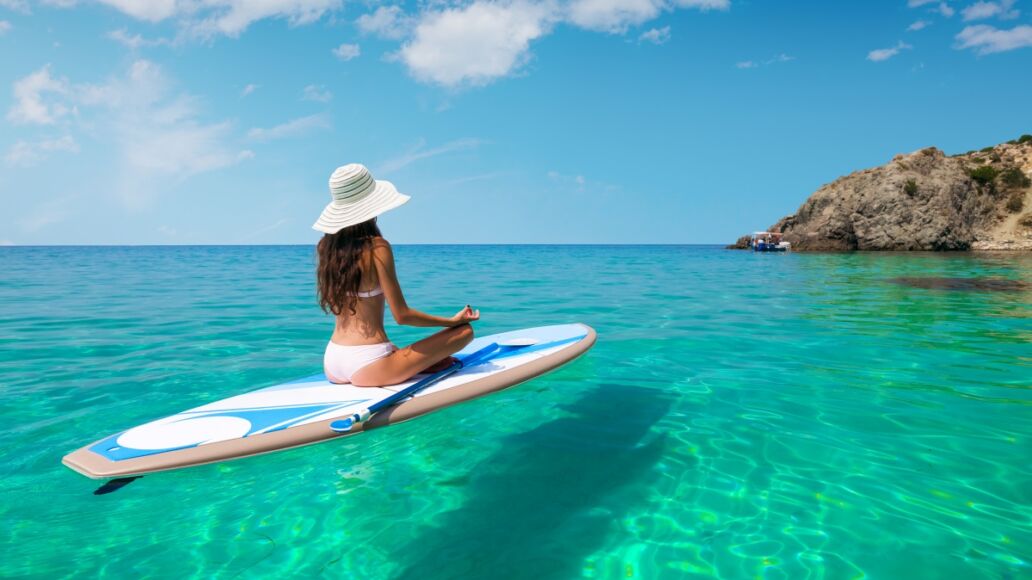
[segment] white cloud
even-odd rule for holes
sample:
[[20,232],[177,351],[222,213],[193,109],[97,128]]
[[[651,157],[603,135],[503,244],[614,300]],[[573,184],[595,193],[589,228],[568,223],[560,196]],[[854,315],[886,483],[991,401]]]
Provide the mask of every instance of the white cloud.
[[169,182],[182,181],[194,175],[227,167],[254,155],[249,150],[237,150],[230,146],[231,126],[228,122],[207,123],[200,121],[196,98],[175,92],[170,81],[156,64],[145,60],[136,60],[124,77],[115,78],[101,85],[86,85],[80,90],[84,103],[102,108],[107,116],[100,125],[108,128],[111,139],[119,152],[121,164],[119,191],[128,205],[141,205]]
[[114,30],[107,33],[107,38],[115,41],[133,50],[137,49],[144,45],[145,41],[140,34],[130,35],[126,28]]
[[954,16],[955,11],[945,0],[908,0],[908,7],[915,8],[924,6],[935,5],[930,7],[932,12],[936,12],[947,18]]
[[138,34],[130,34],[127,29],[123,28],[111,31],[107,35],[108,38],[121,44],[132,50],[136,50],[142,47],[147,47],[171,44],[169,40],[163,38],[151,39],[147,39]]
[[9,9],[13,11],[25,14],[28,14],[30,11],[28,3],[24,0],[0,0],[0,7]]
[[324,115],[318,114],[295,119],[270,128],[252,128],[247,134],[250,139],[258,141],[266,141],[302,135],[314,129],[329,128],[329,119]]
[[932,24],[931,22],[924,20],[917,20],[907,27],[907,31],[919,31],[924,29]]
[[53,124],[60,118],[69,113],[72,109],[61,102],[58,98],[68,93],[68,82],[64,79],[53,78],[50,73],[50,65],[48,64],[37,71],[15,82],[13,87],[14,103],[8,111],[7,119],[13,123],[20,124]]
[[639,42],[647,41],[658,45],[663,44],[669,41],[671,37],[671,29],[669,25],[661,28],[652,28],[640,34],[639,38]]
[[958,49],[972,49],[981,55],[1008,51],[1032,46],[1032,25],[1020,25],[1008,30],[996,28],[985,24],[968,26],[961,31],[956,37]]
[[331,51],[337,58],[343,61],[349,61],[361,55],[359,44],[352,44],[344,43],[335,48]]
[[[194,26],[195,30],[202,34],[209,33],[220,33],[235,37],[248,28],[254,22],[268,18],[278,18],[287,19],[291,25],[297,26],[314,22],[327,13],[341,8],[343,0],[207,0],[207,3],[216,7],[210,14]],[[135,0],[120,0],[130,2]]]
[[704,11],[713,10],[728,10],[731,4],[730,0],[674,0],[675,5],[682,8],[691,8]]
[[912,46],[901,41],[896,46],[889,48],[876,49],[869,52],[867,56],[867,59],[874,62],[879,62],[887,60],[897,55],[900,51],[913,48]]
[[401,47],[398,56],[414,77],[422,81],[448,86],[481,85],[519,70],[529,59],[530,42],[548,33],[554,21],[554,10],[550,4],[537,4],[520,0],[507,4],[492,3],[484,0],[476,0],[468,6],[427,13],[415,29],[413,38]]
[[415,21],[405,14],[400,6],[380,6],[372,13],[362,15],[356,21],[357,26],[363,33],[372,34],[385,39],[399,40],[405,37],[413,27]]
[[690,8],[704,11],[713,10],[727,10],[730,6],[730,0],[571,0],[564,10],[564,19],[582,28],[613,33],[624,33],[630,27],[642,24],[655,18],[664,11],[677,8]]
[[661,0],[573,0],[566,8],[565,19],[578,26],[591,30],[619,33],[625,32],[628,27],[641,24],[657,17],[663,9],[663,4]]
[[[341,9],[343,0],[95,0],[138,20],[154,23],[172,19],[177,20],[185,36],[200,37],[204,38],[219,34],[235,37],[242,33],[253,23],[268,18],[286,19],[291,25],[302,25],[315,22],[326,14]],[[75,0],[44,0],[48,4],[69,8],[79,2]],[[25,5],[19,0],[0,0],[0,5],[7,4]]]
[[[74,84],[51,76],[49,65],[14,83],[15,103],[7,115],[11,121],[21,123],[52,124],[74,110],[75,115],[69,117],[89,128],[91,137],[115,153],[117,159],[114,174],[119,181],[114,187],[130,205],[140,204],[170,181],[183,180],[193,175],[231,165],[253,154],[248,151],[237,151],[228,145],[231,129],[229,122],[205,123],[200,120],[195,98],[175,91],[158,66],[146,60],[136,60],[126,73],[99,84]],[[35,162],[46,153],[56,151],[77,151],[78,145],[70,137],[15,146],[7,155],[8,162],[24,164]]]
[[484,142],[474,138],[463,138],[446,143],[436,148],[426,149],[424,140],[420,140],[418,144],[402,155],[383,162],[377,168],[377,172],[389,173],[398,170],[415,162],[421,160],[457,151],[475,149]]
[[927,6],[931,4],[936,4],[930,7],[933,12],[938,12],[948,19],[948,18],[953,17],[955,10],[946,3],[945,0],[907,0],[906,5],[912,8],[917,8],[923,6]]
[[962,17],[964,21],[969,21],[989,18],[995,15],[999,10],[999,5],[994,2],[978,2],[967,7],[962,10]]
[[245,97],[251,94],[257,90],[261,86],[257,84],[251,83],[242,88],[240,96]]
[[761,66],[767,66],[775,64],[788,62],[796,60],[796,57],[788,55],[784,53],[779,53],[771,58],[763,61],[748,60],[737,62],[735,66],[740,69],[749,69],[758,68]]
[[549,179],[558,183],[577,186],[576,187],[578,191],[583,191],[587,181],[583,175],[565,175],[553,170],[552,170],[546,173]]
[[[74,185],[77,191],[115,194],[129,207],[141,207],[171,186],[199,174],[230,166],[253,156],[252,152],[235,145],[239,138],[230,122],[203,119],[199,99],[178,89],[157,65],[145,60],[137,60],[122,72],[100,82],[74,83],[57,75],[48,65],[14,83],[14,100],[7,117],[14,123],[58,124],[64,131],[57,136],[20,140],[3,153],[2,161],[11,166],[27,166],[39,163],[58,152],[73,153],[80,151],[76,131],[89,135],[89,141],[96,144],[92,153],[100,162],[99,179]],[[23,228],[32,231],[64,219],[59,212],[42,212],[24,219]]]
[[26,141],[19,141],[10,147],[4,157],[4,161],[9,165],[14,165],[24,167],[29,167],[43,161],[51,153],[55,151],[64,151],[70,153],[79,153],[79,145],[70,134],[56,139],[46,139],[33,143]]
[[963,9],[962,14],[963,20],[967,21],[978,20],[996,17],[1002,19],[1009,19],[1018,18],[1020,11],[1013,9],[1014,0],[1002,0],[998,2],[979,1]]
[[173,16],[180,10],[184,9],[187,2],[174,0],[96,0],[101,3],[112,7],[134,18],[151,22],[157,22]]
[[12,27],[9,21],[4,20],[0,20],[0,35],[2,35],[9,31]]
[[304,87],[302,97],[303,100],[327,103],[332,99],[332,93],[323,86],[311,84]]

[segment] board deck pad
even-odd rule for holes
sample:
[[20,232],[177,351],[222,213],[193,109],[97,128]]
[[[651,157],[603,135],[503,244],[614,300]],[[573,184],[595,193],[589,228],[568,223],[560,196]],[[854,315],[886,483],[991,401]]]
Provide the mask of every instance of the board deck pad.
[[409,419],[443,407],[509,387],[544,373],[577,357],[594,343],[596,332],[583,324],[567,324],[519,330],[476,338],[456,356],[460,359],[492,343],[515,345],[520,347],[505,349],[483,362],[460,370],[403,402],[380,413],[367,423],[350,433],[337,433],[328,428],[329,423],[362,410],[413,384],[427,375],[418,375],[406,383],[380,388],[359,387],[329,383],[322,374],[244,393],[140,425],[104,438],[65,456],[64,465],[93,478],[135,475],[233,459],[318,442]]

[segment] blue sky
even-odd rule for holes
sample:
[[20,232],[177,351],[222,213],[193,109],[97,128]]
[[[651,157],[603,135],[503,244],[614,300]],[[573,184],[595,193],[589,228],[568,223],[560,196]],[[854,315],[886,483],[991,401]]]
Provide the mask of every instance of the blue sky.
[[833,2],[706,0],[428,0],[412,4],[315,0],[0,0],[0,244],[128,244],[313,243],[320,235],[309,228],[328,199],[326,180],[336,166],[360,161],[414,199],[380,220],[389,240],[399,243],[720,243],[771,223],[796,209],[815,188],[847,172],[887,162],[894,154],[934,145],[954,154],[1032,133],[1032,7],[1016,2],[912,0]]

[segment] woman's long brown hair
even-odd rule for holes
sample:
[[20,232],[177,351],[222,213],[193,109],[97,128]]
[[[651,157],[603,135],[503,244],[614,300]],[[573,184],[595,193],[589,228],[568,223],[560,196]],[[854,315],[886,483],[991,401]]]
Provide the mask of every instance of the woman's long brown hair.
[[382,236],[374,218],[369,220],[343,229],[334,234],[325,234],[317,246],[317,280],[319,303],[324,311],[338,316],[347,311],[352,314],[356,313],[357,295],[361,284],[363,268],[361,262],[364,255],[370,256],[366,267],[367,271],[372,268],[371,251],[366,255],[366,250],[372,248],[373,238]]

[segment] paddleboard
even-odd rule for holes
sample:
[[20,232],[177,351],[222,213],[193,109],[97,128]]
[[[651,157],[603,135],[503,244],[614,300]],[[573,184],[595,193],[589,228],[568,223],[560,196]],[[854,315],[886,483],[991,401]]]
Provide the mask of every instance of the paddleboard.
[[62,461],[68,467],[91,478],[126,477],[236,459],[320,442],[408,420],[444,407],[489,394],[532,379],[572,360],[590,348],[596,340],[595,330],[583,324],[566,324],[525,329],[476,338],[456,357],[461,358],[493,343],[510,346],[486,361],[462,369],[412,397],[375,415],[349,432],[341,433],[330,428],[330,423],[358,412],[413,384],[426,375],[418,375],[408,382],[383,388],[367,388],[329,383],[322,374],[249,392],[158,419],[106,437],[66,455]]

